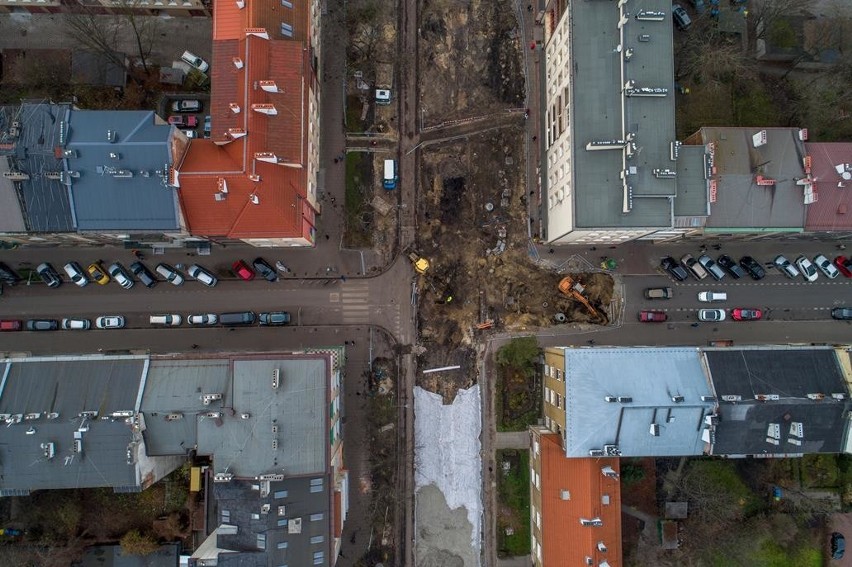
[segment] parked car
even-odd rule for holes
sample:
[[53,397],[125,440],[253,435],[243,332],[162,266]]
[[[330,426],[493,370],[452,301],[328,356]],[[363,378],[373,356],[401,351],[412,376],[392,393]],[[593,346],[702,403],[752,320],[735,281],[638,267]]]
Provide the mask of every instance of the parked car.
[[789,278],[793,279],[799,276],[799,272],[796,267],[792,265],[788,259],[782,255],[778,255],[773,261],[773,264],[785,275]]
[[232,269],[238,277],[246,281],[252,281],[255,277],[255,272],[242,260],[238,260],[232,264]]
[[204,120],[203,133],[203,138],[210,138],[212,131],[212,119],[211,115],[206,115]]
[[274,312],[260,313],[258,317],[260,325],[269,326],[280,326],[289,324],[291,320],[290,314],[288,312],[280,311],[278,312]]
[[683,281],[688,278],[688,274],[685,269],[681,266],[670,256],[667,256],[662,258],[659,266],[677,281]]
[[71,261],[64,265],[64,270],[73,283],[80,287],[84,287],[88,285],[89,281],[80,265],[76,262]]
[[833,532],[830,541],[831,557],[835,560],[843,558],[845,551],[845,539],[843,535],[838,532]]
[[23,325],[21,320],[0,320],[0,332],[5,332],[20,331]]
[[50,263],[42,263],[37,266],[36,270],[42,280],[48,287],[53,288],[59,287],[61,285],[62,281],[59,275]]
[[184,135],[188,138],[194,139],[200,137],[197,131],[193,129],[183,129],[182,131]]
[[810,260],[804,256],[799,256],[796,260],[796,264],[805,280],[812,283],[818,279],[818,273],[816,268]]
[[279,277],[275,269],[266,261],[261,257],[257,257],[253,262],[253,269],[268,281],[273,283],[278,281]]
[[138,261],[131,264],[130,267],[131,272],[138,278],[140,282],[148,288],[154,287],[157,283],[156,277],[154,275],[145,265]]
[[26,329],[29,331],[51,331],[56,330],[60,327],[58,321],[51,319],[37,319],[33,320],[28,320],[26,323]]
[[836,278],[840,273],[837,267],[823,255],[819,255],[815,256],[813,262],[826,277],[830,279]]
[[668,319],[667,314],[661,311],[645,310],[640,311],[638,318],[640,322],[664,322]]
[[646,299],[669,299],[673,297],[673,292],[672,288],[668,287],[662,287],[658,288],[648,288],[644,290],[644,295]]
[[100,262],[94,262],[87,267],[87,271],[92,280],[101,285],[105,285],[109,283],[110,279],[106,269],[102,265]]
[[165,314],[163,315],[151,315],[149,318],[149,323],[152,325],[179,326],[182,321],[182,317],[178,314]]
[[838,269],[845,277],[852,278],[852,260],[851,260],[844,256],[837,256],[834,260],[834,264]]
[[198,123],[198,118],[194,115],[190,115],[186,116],[180,115],[170,115],[168,118],[168,123],[175,126],[179,128],[193,128],[197,127]]
[[762,317],[762,311],[758,309],[742,308],[735,308],[731,310],[731,316],[733,320],[739,321],[743,321],[760,320]]
[[766,274],[764,269],[759,262],[757,262],[752,256],[743,256],[740,260],[740,266],[746,270],[753,280],[760,280],[764,278]]
[[723,268],[735,279],[739,279],[746,276],[747,272],[741,267],[729,256],[723,254],[718,257],[717,264]]
[[166,279],[166,281],[176,286],[181,286],[184,282],[184,278],[175,268],[168,264],[164,263],[160,263],[155,268],[156,272]]
[[2,262],[0,262],[0,282],[4,283],[10,286],[14,286],[21,281],[21,277],[12,269],[9,266]]
[[65,330],[89,330],[91,327],[91,321],[87,319],[82,319],[64,318],[61,322],[61,328]]
[[724,310],[720,309],[701,309],[698,313],[698,320],[706,322],[718,322],[726,320],[726,314]]
[[111,277],[124,289],[130,289],[135,285],[131,275],[123,265],[117,262],[115,262],[109,266],[108,271]]
[[727,292],[702,291],[697,294],[697,297],[700,302],[720,302],[727,301]]
[[185,51],[181,56],[181,60],[202,73],[206,73],[209,69],[209,65],[206,61],[189,51]]
[[173,112],[184,113],[194,113],[202,111],[202,104],[200,100],[194,99],[182,99],[173,101],[170,106],[170,110]]
[[218,316],[215,314],[197,314],[188,316],[187,320],[190,325],[213,325],[217,324],[218,320]]
[[691,20],[684,8],[679,5],[675,4],[672,7],[672,13],[674,22],[677,27],[682,31],[687,31],[691,25]]
[[125,327],[125,320],[123,316],[117,315],[113,315],[109,316],[101,316],[96,319],[96,327],[100,329],[117,329]]
[[236,312],[222,313],[219,317],[219,322],[224,326],[233,326],[250,325],[254,323],[256,319],[255,313],[250,311],[244,312]]
[[685,254],[681,259],[682,264],[696,279],[700,280],[705,279],[708,275],[706,271],[690,254]]
[[210,272],[201,266],[196,264],[193,264],[188,268],[187,273],[192,277],[201,283],[209,287],[213,287],[217,285],[218,279]]
[[708,255],[704,254],[699,257],[698,261],[707,271],[712,277],[718,281],[722,280],[725,276],[725,271]]
[[833,308],[831,312],[831,317],[838,320],[852,320],[852,308],[848,307],[840,307],[836,308]]

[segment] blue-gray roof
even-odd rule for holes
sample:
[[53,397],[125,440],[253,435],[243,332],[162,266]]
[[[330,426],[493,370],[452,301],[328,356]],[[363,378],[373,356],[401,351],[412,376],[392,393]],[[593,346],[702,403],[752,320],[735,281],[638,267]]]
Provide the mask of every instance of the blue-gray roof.
[[166,185],[168,169],[172,162],[169,139],[171,128],[150,111],[77,111],[71,113],[67,145],[74,153],[67,161],[67,169],[81,173],[78,177],[72,177],[73,206],[77,229],[83,231],[125,230],[130,231],[152,230],[173,231],[179,229],[178,201],[175,190]]

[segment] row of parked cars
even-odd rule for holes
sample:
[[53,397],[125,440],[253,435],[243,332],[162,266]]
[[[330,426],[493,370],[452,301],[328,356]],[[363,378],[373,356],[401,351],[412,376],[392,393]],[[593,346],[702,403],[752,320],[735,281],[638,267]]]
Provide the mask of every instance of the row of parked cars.
[[[135,283],[134,277],[146,287],[153,288],[158,282],[157,274],[172,285],[181,286],[187,278],[178,268],[166,263],[158,263],[153,272],[141,260],[130,264],[129,269],[119,262],[115,262],[106,267],[100,261],[91,263],[84,269],[79,263],[72,261],[64,264],[63,269],[70,281],[83,288],[93,282],[102,285],[106,285],[113,280],[125,289],[131,289]],[[252,281],[258,273],[269,282],[276,282],[279,278],[276,268],[259,256],[252,262],[251,266],[242,260],[232,263],[232,270],[241,280]],[[209,287],[217,286],[218,279],[211,271],[198,264],[193,264],[186,268],[186,274],[191,278]],[[48,262],[38,264],[36,271],[44,283],[51,288],[59,287],[63,281],[58,271]],[[14,285],[23,279],[17,273],[4,263],[0,263],[0,280],[9,285]],[[278,271],[286,272],[287,268],[278,262]]]
[[[216,314],[195,314],[186,316],[186,322],[191,325],[200,326],[222,325],[227,326],[244,326],[258,323],[262,326],[281,326],[288,325],[292,319],[287,311],[265,312],[257,315],[252,311]],[[17,320],[0,320],[0,331],[52,331],[60,329],[67,330],[88,330],[93,327],[91,319],[83,318],[64,318],[60,320],[52,319],[34,319],[25,321]],[[95,318],[94,327],[100,329],[119,329],[126,327],[126,321],[123,315],[108,315]],[[157,326],[180,326],[185,319],[179,314],[158,314],[149,316],[149,324]]]
[[[737,321],[749,321],[760,320],[763,315],[761,309],[745,308],[732,308],[730,312],[731,319]],[[698,312],[698,320],[706,322],[718,322],[726,320],[727,316],[725,309],[700,309]],[[665,322],[669,319],[666,312],[654,310],[644,310],[639,312],[639,322]]]
[[[709,276],[718,281],[729,275],[734,279],[749,277],[756,281],[763,279],[767,275],[764,267],[752,256],[743,256],[737,264],[730,256],[723,254],[715,260],[706,254],[700,255],[697,260],[690,254],[686,254],[678,262],[670,256],[663,257],[659,266],[677,281],[684,281],[691,276],[700,281]],[[792,280],[801,276],[808,282],[817,281],[820,271],[826,278],[833,279],[841,275],[852,279],[852,261],[844,256],[836,256],[833,262],[820,253],[811,260],[802,254],[792,263],[783,255],[777,255],[770,264]]]

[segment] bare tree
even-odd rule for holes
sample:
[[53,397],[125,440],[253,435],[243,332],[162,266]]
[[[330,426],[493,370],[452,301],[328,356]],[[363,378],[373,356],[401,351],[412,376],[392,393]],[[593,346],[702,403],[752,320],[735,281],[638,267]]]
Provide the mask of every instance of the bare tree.
[[753,35],[757,39],[766,39],[772,28],[776,23],[787,17],[798,17],[811,12],[815,4],[815,0],[753,0],[750,4],[748,15]]

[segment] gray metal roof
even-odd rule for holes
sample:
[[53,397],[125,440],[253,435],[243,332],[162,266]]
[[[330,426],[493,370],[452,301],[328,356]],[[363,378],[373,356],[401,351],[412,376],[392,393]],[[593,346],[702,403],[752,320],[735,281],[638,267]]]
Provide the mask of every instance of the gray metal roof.
[[[140,231],[145,230],[158,230],[171,231],[179,229],[177,196],[174,189],[167,187],[161,174],[171,165],[170,138],[171,126],[165,124],[151,111],[76,111],[71,112],[67,148],[76,151],[76,155],[67,160],[67,169],[80,172],[80,176],[71,180],[77,228],[81,231],[116,230]],[[108,142],[108,132],[114,133],[114,143]],[[118,172],[127,172],[128,177],[121,176]]]
[[[571,457],[588,457],[590,450],[601,450],[606,445],[616,445],[623,456],[677,456],[702,454],[705,448],[701,438],[703,417],[713,409],[713,401],[702,401],[701,396],[711,396],[711,390],[701,362],[700,351],[696,348],[625,348],[565,349],[566,456]],[[606,401],[605,396],[619,396],[632,398],[622,403]],[[659,425],[659,436],[651,435],[651,424]],[[683,401],[673,402],[673,396],[683,396]]]
[[[333,563],[330,556],[331,494],[328,476],[324,474],[307,477],[295,478],[270,483],[269,496],[261,497],[260,491],[252,489],[252,482],[213,483],[218,524],[226,524],[238,527],[235,534],[218,535],[217,541],[219,548],[240,551],[234,554],[226,553],[219,555],[218,565],[230,567],[260,566],[264,567],[286,565],[292,566],[329,565]],[[318,562],[313,561],[316,552],[323,552],[323,560]],[[262,535],[265,549],[259,549],[258,534]],[[312,489],[311,481],[322,484]],[[265,504],[269,505],[267,513],[262,510]],[[315,543],[311,543],[311,538],[316,538]]]
[[13,182],[1,176],[10,170],[8,157],[4,159],[0,157],[0,232],[9,233],[26,232],[26,226],[17,193]]
[[[654,177],[652,169],[676,169],[676,163],[670,160],[670,143],[675,139],[674,116],[673,59],[671,4],[669,0],[644,0],[628,3],[630,15],[625,26],[623,45],[617,25],[619,16],[616,2],[570,2],[571,31],[572,101],[570,119],[573,130],[573,163],[575,206],[575,223],[577,227],[672,227],[672,206],[670,198],[676,194],[676,179]],[[628,177],[633,189],[633,207],[630,213],[622,214],[623,189],[620,174],[624,168],[622,150],[587,151],[586,144],[593,141],[624,140],[627,132],[635,133],[636,153],[627,162],[627,167],[636,166],[636,173]],[[660,97],[622,96],[626,80],[635,80],[635,88],[668,88],[667,95]],[[641,21],[634,16],[640,11],[664,12],[666,16],[662,21]],[[634,49],[630,61],[624,63],[624,78],[621,74],[622,54],[628,49]],[[650,35],[649,41],[638,41],[638,36]]]
[[[718,184],[716,203],[711,203],[711,215],[707,222],[707,231],[724,232],[730,229],[749,229],[753,231],[801,231],[805,225],[806,213],[802,187],[796,184],[797,180],[805,177],[803,159],[805,153],[804,144],[799,138],[799,128],[704,127],[700,131],[703,143],[713,142],[717,145],[714,153]],[[761,130],[767,131],[767,144],[756,148],[752,145],[752,136]],[[758,186],[755,177],[758,173],[777,181],[774,186]]]
[[[718,454],[763,454],[838,453],[842,451],[847,426],[845,416],[852,406],[843,372],[834,349],[827,347],[790,348],[784,347],[767,348],[706,350],[706,359],[720,405],[720,421],[716,429],[713,453]],[[802,435],[798,435],[799,427],[800,423]],[[725,396],[739,396],[734,399]]]
[[[131,412],[135,409],[145,364],[144,357],[65,357],[37,359],[8,359],[0,362],[0,369],[3,373],[0,385],[0,411],[6,422],[0,428],[0,491],[104,486],[133,487],[140,485],[135,464],[128,464],[127,450],[134,438],[133,432],[125,417],[110,415],[114,412]],[[54,443],[54,457],[47,458],[43,444]],[[82,452],[74,452],[75,432],[81,436]],[[81,417],[81,412],[97,412],[97,416]],[[22,416],[20,422],[14,423],[16,415]]]
[[677,171],[677,197],[674,201],[674,215],[680,217],[705,217],[709,216],[708,186],[705,174],[705,146],[696,145],[692,146],[680,146]]

